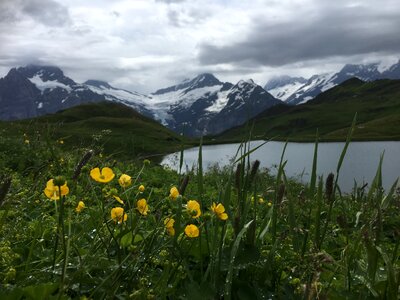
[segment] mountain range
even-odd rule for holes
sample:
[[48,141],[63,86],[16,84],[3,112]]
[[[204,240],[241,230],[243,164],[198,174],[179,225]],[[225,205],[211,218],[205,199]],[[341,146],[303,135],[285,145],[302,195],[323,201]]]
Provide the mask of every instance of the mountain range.
[[78,83],[66,76],[60,68],[53,66],[45,66],[31,65],[11,69],[5,77],[0,79],[0,120],[11,120],[31,118],[52,113],[84,103],[108,101],[121,103],[132,108],[143,115],[157,121],[177,133],[189,136],[217,135],[228,129],[239,126],[271,107],[280,104],[298,105],[305,102],[351,78],[356,77],[367,82],[385,78],[394,79],[400,79],[400,62],[384,68],[379,64],[355,65],[346,65],[337,73],[315,75],[308,79],[297,77],[283,76],[274,78],[268,81],[264,88],[258,85],[251,80],[241,80],[235,84],[227,82],[222,82],[212,74],[208,73],[201,74],[192,79],[187,79],[176,85],[160,89],[148,95],[113,87],[107,82],[96,80],[88,80],[83,83]]
[[40,116],[85,103],[107,101],[119,102],[133,108],[140,113],[157,121],[176,132],[191,136],[199,136],[209,134],[218,134],[232,127],[240,125],[264,110],[281,102],[273,97],[260,86],[256,84],[251,80],[244,81],[242,80],[235,84],[219,81],[214,75],[207,73],[199,75],[193,79],[184,81],[180,84],[161,89],[151,94],[146,95],[113,87],[104,81],[90,80],[80,84],[65,76],[62,70],[53,66],[46,66],[28,65],[27,67],[12,68],[5,77],[0,79],[0,119],[5,120],[25,119]]
[[400,61],[390,66],[385,66],[379,63],[364,64],[347,64],[338,72],[314,75],[308,79],[300,77],[291,77],[286,75],[272,78],[272,79],[268,81],[264,88],[266,90],[276,98],[281,100],[291,105],[295,105],[306,102],[314,98],[321,93],[351,78],[355,77],[365,81],[372,81],[380,79],[400,79]]

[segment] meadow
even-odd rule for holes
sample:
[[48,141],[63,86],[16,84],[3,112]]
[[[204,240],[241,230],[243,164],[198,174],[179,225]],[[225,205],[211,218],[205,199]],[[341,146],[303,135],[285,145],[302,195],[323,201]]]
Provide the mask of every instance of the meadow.
[[0,299],[398,299],[400,279],[399,248],[400,238],[400,196],[396,180],[390,190],[383,191],[380,166],[373,182],[366,186],[355,186],[352,194],[342,194],[337,184],[342,164],[355,124],[354,122],[336,169],[326,178],[317,177],[318,138],[315,144],[313,170],[310,182],[304,185],[286,177],[284,152],[276,176],[259,167],[259,162],[250,161],[249,155],[253,150],[243,142],[230,166],[223,168],[216,166],[205,174],[202,169],[202,154],[200,146],[197,168],[186,173],[172,171],[151,160],[129,156],[109,147],[105,149],[101,137],[94,138],[89,145],[69,144],[70,140],[48,133],[15,131],[11,137],[4,135],[0,142]]

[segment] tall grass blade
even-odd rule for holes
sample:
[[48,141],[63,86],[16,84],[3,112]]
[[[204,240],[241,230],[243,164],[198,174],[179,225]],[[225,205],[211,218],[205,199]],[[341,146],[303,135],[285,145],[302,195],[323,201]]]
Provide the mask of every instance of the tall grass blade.
[[318,146],[319,134],[317,129],[316,136],[314,150],[313,159],[312,170],[310,182],[309,197],[310,199],[313,198],[314,193],[316,184],[317,174],[317,166],[318,150]]
[[385,267],[387,275],[386,298],[387,297],[386,299],[394,299],[392,300],[398,299],[398,294],[399,282],[397,282],[393,264],[391,260],[388,255],[384,252],[382,248],[376,246],[376,250],[378,251],[382,258],[385,263]]
[[267,143],[273,139],[269,139],[271,140],[268,140],[264,142],[252,149],[247,151],[238,158],[236,159],[234,163],[235,163],[235,164],[239,162],[243,159],[247,157],[252,153]]
[[197,175],[198,187],[198,192],[202,202],[203,194],[203,165],[202,152],[202,148],[203,138],[201,138],[200,141],[198,157],[198,171]]
[[253,219],[243,226],[243,227],[237,236],[233,244],[230,257],[230,262],[228,271],[225,283],[225,286],[224,299],[231,299],[231,292],[233,276],[234,268],[234,264],[239,247],[241,241],[244,235],[250,226],[253,222]]
[[[300,246],[299,243],[299,236],[296,231],[297,227],[295,215],[295,205],[293,197],[288,197],[288,212],[289,230],[292,236],[292,242],[294,250],[297,252]],[[285,172],[283,170],[283,178],[286,189],[288,190],[289,185],[286,176]],[[289,194],[291,192],[287,191],[288,195]]]
[[376,174],[371,184],[371,187],[368,193],[367,197],[371,202],[371,200],[373,196],[376,191],[381,192],[382,184],[382,165],[383,161],[384,153],[383,153],[380,158],[379,164],[377,169]]
[[183,142],[181,143],[180,156],[179,168],[179,172],[180,176],[182,174],[182,170],[184,159],[184,149]]
[[340,170],[342,165],[349,145],[350,144],[355,127],[357,118],[357,113],[356,113],[353,119],[352,124],[348,133],[346,140],[345,145],[342,151],[337,165],[336,174],[335,184],[334,188],[336,191]]
[[[318,131],[317,129],[316,136],[314,149],[313,160],[312,169],[309,188],[308,191],[308,197],[312,202],[314,199],[315,195],[315,190],[317,174],[317,169],[318,147],[318,142],[319,136]],[[307,218],[305,226],[305,232],[303,241],[302,252],[302,257],[305,253],[306,247],[308,240],[309,235],[309,231],[311,224],[312,214],[311,216],[313,206],[311,205],[308,211]]]
[[383,199],[381,203],[381,209],[385,210],[386,209],[389,207],[394,197],[395,192],[399,181],[399,178],[397,178],[397,179],[394,183],[389,191],[389,192]]
[[283,149],[281,157],[278,171],[275,184],[275,194],[273,206],[272,225],[271,232],[272,230],[272,243],[275,243],[276,239],[277,231],[277,222],[279,201],[278,196],[279,198],[279,192],[281,183],[281,179],[285,165],[286,165],[287,161],[283,162],[283,160],[286,149],[288,142],[286,142]]
[[321,217],[321,211],[323,195],[323,178],[321,177],[319,181],[317,194],[316,201],[315,221],[315,233],[314,242],[318,249],[320,249],[320,237]]
[[275,208],[272,206],[270,210],[268,212],[263,219],[263,224],[259,227],[262,229],[259,234],[258,236],[258,240],[261,242],[264,238],[267,233],[268,233],[271,223],[272,218],[272,213]]

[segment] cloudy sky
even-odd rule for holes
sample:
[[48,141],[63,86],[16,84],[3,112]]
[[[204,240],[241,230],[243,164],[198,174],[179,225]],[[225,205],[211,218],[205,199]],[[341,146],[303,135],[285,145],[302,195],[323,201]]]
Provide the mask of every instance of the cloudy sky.
[[234,81],[251,78],[263,86],[270,77],[284,74],[309,77],[314,74],[336,71],[345,63],[363,63],[381,61],[388,63],[397,61],[400,57],[400,0],[270,0],[23,0],[0,0],[0,77],[4,77],[11,67],[24,65],[30,63],[58,65],[66,74],[79,83],[89,79],[105,80],[115,86],[146,93],[175,83],[203,72],[213,72],[221,81]]

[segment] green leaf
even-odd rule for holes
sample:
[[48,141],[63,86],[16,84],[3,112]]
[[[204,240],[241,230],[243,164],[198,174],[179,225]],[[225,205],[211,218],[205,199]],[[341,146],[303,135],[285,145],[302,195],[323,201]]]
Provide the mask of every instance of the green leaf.
[[132,232],[128,232],[121,238],[120,245],[121,247],[125,248],[131,245],[139,242],[143,240],[143,238],[141,235],[137,234],[134,236],[133,243],[132,240]]

